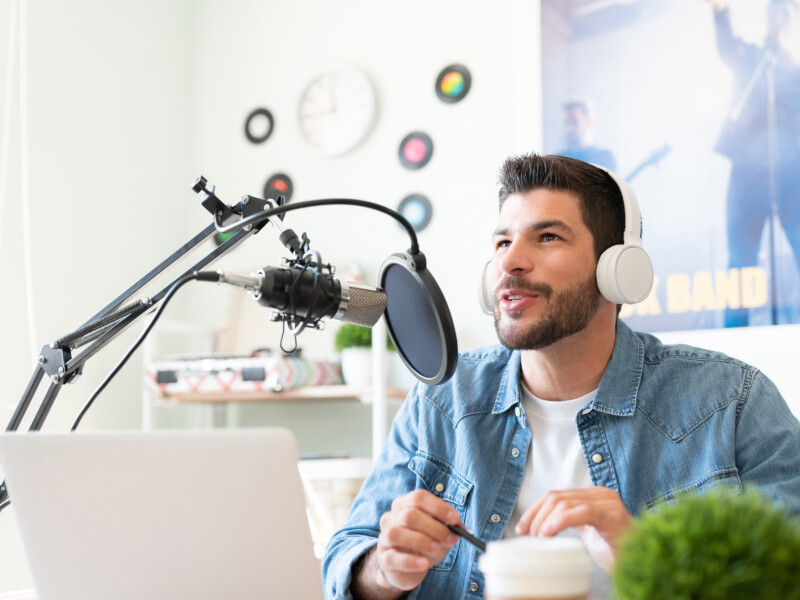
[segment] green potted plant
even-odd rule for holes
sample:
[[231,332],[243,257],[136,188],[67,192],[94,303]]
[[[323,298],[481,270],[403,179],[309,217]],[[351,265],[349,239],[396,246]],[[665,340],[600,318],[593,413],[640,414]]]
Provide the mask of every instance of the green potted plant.
[[[338,329],[334,338],[334,349],[341,354],[342,375],[346,384],[354,386],[367,386],[371,385],[372,365],[371,353],[372,345],[372,329],[345,322]],[[387,349],[395,350],[387,334]]]
[[733,495],[730,490],[719,489],[703,495],[691,494],[635,519],[633,529],[622,538],[613,577],[620,600],[692,600],[696,599],[711,600],[800,599],[800,522],[781,507],[771,502],[752,489]]

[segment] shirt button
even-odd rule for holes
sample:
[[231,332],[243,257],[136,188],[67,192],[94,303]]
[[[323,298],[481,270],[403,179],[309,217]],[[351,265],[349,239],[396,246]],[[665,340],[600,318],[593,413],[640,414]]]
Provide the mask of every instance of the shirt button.
[[470,591],[474,592],[478,591],[479,587],[477,583],[475,582],[471,582],[469,585],[469,587]]
[[491,521],[496,524],[497,523],[500,521],[500,516],[497,514],[493,514],[490,518]]
[[516,407],[515,410],[515,415],[518,417],[522,416],[521,415],[521,409],[518,407]]
[[594,463],[597,464],[601,463],[603,460],[603,456],[598,453],[594,453],[591,458]]
[[434,489],[437,493],[441,493],[444,491],[445,487],[446,486],[442,483],[440,482],[436,484]]
[[515,448],[513,448],[511,452],[512,457],[516,458],[517,457],[521,454],[520,453],[519,449]]

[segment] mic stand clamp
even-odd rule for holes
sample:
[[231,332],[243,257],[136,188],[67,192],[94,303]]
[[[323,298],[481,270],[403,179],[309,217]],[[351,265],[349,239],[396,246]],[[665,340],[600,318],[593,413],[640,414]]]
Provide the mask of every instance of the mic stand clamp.
[[82,372],[82,367],[69,373],[67,371],[67,366],[72,357],[70,349],[66,348],[56,347],[55,344],[49,344],[42,347],[37,361],[44,371],[45,375],[54,383],[58,383],[65,384],[75,382]]
[[[310,241],[305,233],[303,233],[301,247],[306,248],[304,254],[294,259],[281,258],[281,265],[289,268],[292,274],[292,282],[281,286],[280,292],[290,298],[293,296],[293,290],[300,282],[300,274],[308,269],[315,273],[314,285],[310,292],[311,301],[304,316],[298,315],[293,312],[283,313],[275,311],[270,313],[270,322],[283,322],[289,326],[289,331],[295,336],[306,328],[324,330],[325,325],[320,316],[312,317],[314,308],[320,300],[320,295],[325,296],[320,285],[320,277],[330,282],[335,272],[335,267],[329,264],[322,263],[319,252],[311,250],[309,246]],[[296,234],[291,229],[283,231],[296,239]],[[261,301],[260,296],[256,294],[255,299]],[[292,248],[287,243],[287,248]]]
[[[303,319],[296,316],[274,311],[270,313],[269,320],[272,322],[281,322],[286,323],[291,326],[297,326],[303,323]],[[321,331],[325,329],[325,323],[320,320],[316,321],[310,320],[305,323],[305,328],[313,329]],[[292,352],[287,352],[287,354],[292,354]]]

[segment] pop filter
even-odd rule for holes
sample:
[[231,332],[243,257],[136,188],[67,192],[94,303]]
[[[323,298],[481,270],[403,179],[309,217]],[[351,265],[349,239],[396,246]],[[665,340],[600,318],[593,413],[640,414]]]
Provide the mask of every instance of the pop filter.
[[405,365],[422,382],[431,385],[442,383],[452,376],[457,362],[457,342],[453,321],[444,297],[437,283],[427,269],[424,253],[419,252],[414,254],[404,253],[393,254],[384,261],[379,274],[380,284],[387,296],[387,304],[384,315],[389,335]]

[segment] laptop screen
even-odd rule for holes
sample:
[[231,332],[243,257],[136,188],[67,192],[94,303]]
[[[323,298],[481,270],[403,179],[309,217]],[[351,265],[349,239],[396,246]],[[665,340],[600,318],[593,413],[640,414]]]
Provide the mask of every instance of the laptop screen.
[[246,429],[242,430],[93,433],[0,433],[0,457],[39,600],[57,599],[106,600],[110,598],[322,598],[318,559],[314,558],[294,439],[286,429]]

